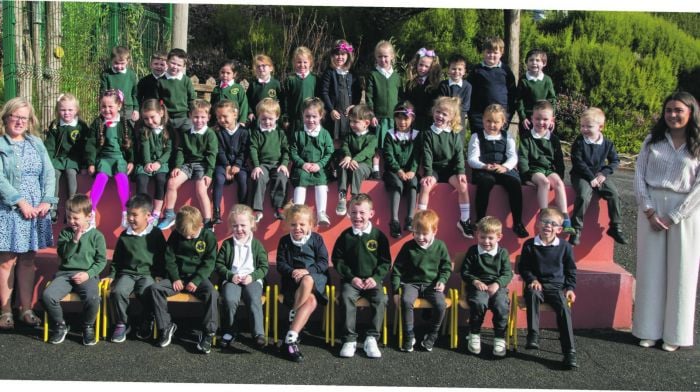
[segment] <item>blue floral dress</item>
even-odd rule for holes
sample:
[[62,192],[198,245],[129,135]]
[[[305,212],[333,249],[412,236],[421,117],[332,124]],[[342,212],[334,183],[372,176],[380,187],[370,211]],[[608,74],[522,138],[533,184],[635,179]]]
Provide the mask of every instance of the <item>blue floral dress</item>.
[[[28,220],[23,217],[19,208],[12,209],[4,204],[0,204],[0,252],[24,253],[48,247],[53,245],[53,236],[51,222],[49,214],[41,218],[36,218]],[[12,147],[20,163],[22,175],[18,191],[24,200],[35,207],[41,203],[42,195],[41,182],[42,168],[42,158],[34,145],[26,140],[12,143]]]

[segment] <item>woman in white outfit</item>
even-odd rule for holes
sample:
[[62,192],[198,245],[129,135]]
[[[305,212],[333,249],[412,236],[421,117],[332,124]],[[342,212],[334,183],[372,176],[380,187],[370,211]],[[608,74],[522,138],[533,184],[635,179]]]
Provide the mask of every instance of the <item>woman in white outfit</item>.
[[663,340],[662,348],[667,351],[675,351],[680,346],[693,346],[694,318],[698,272],[700,261],[700,140],[700,111],[697,100],[687,92],[676,92],[664,101],[662,116],[644,141],[637,161],[635,179],[635,189],[638,206],[637,241],[637,279],[632,334],[641,339],[639,344],[643,347],[654,347],[659,339]]

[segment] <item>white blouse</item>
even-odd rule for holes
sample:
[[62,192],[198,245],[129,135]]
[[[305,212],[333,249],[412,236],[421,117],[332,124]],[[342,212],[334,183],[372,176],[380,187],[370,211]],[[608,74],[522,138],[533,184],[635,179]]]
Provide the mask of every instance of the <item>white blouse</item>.
[[[471,135],[468,147],[468,163],[471,168],[476,169],[483,169],[486,165],[479,160],[480,156],[480,141],[476,132]],[[506,148],[506,160],[503,164],[503,166],[510,170],[514,169],[517,165],[518,159],[515,141],[511,135],[507,133]],[[501,140],[502,137],[500,131],[499,134],[494,136],[485,134],[485,140]]]

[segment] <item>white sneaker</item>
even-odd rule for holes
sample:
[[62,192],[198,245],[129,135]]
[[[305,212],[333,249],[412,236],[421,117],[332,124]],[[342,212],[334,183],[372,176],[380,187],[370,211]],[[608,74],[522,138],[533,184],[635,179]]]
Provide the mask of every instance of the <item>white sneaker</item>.
[[346,358],[350,358],[354,356],[356,349],[356,342],[347,342],[343,344],[343,345],[340,352],[340,357]]
[[494,338],[493,352],[492,352],[494,356],[501,357],[505,357],[506,355],[506,343],[504,338]]
[[363,348],[368,358],[381,358],[382,354],[378,347],[377,342],[375,337],[369,337],[368,335],[365,339]]
[[650,348],[655,346],[656,344],[656,340],[650,339],[643,339],[639,341],[639,346],[646,348]]
[[471,334],[467,336],[468,344],[468,351],[471,353],[479,355],[481,351],[481,346],[480,335],[478,334]]
[[319,212],[318,215],[318,224],[322,226],[326,227],[330,226],[330,220],[326,213],[324,212]]
[[679,346],[677,345],[673,345],[665,343],[662,344],[662,349],[665,351],[669,352],[673,352],[677,350],[678,350]]

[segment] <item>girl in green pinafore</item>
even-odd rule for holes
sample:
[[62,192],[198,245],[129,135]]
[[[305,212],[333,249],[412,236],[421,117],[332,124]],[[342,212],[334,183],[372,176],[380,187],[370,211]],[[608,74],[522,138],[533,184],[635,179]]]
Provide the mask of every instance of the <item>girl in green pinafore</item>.
[[86,142],[85,152],[89,175],[96,175],[90,194],[93,207],[93,213],[91,219],[91,224],[95,225],[97,207],[110,177],[114,177],[116,183],[122,211],[121,227],[127,228],[126,209],[126,204],[129,198],[129,181],[128,176],[133,169],[132,134],[132,129],[127,121],[121,121],[120,113],[123,103],[123,94],[120,90],[110,89],[102,93],[99,101],[100,107],[100,116],[93,121]]
[[158,222],[163,204],[169,170],[169,162],[172,150],[172,138],[175,132],[169,124],[167,111],[161,101],[154,99],[148,99],[141,105],[141,120],[136,124],[135,139],[138,144],[135,156],[135,173],[137,188],[137,193],[148,193],[148,185],[152,178],[155,182],[153,196],[153,211],[149,222]]

